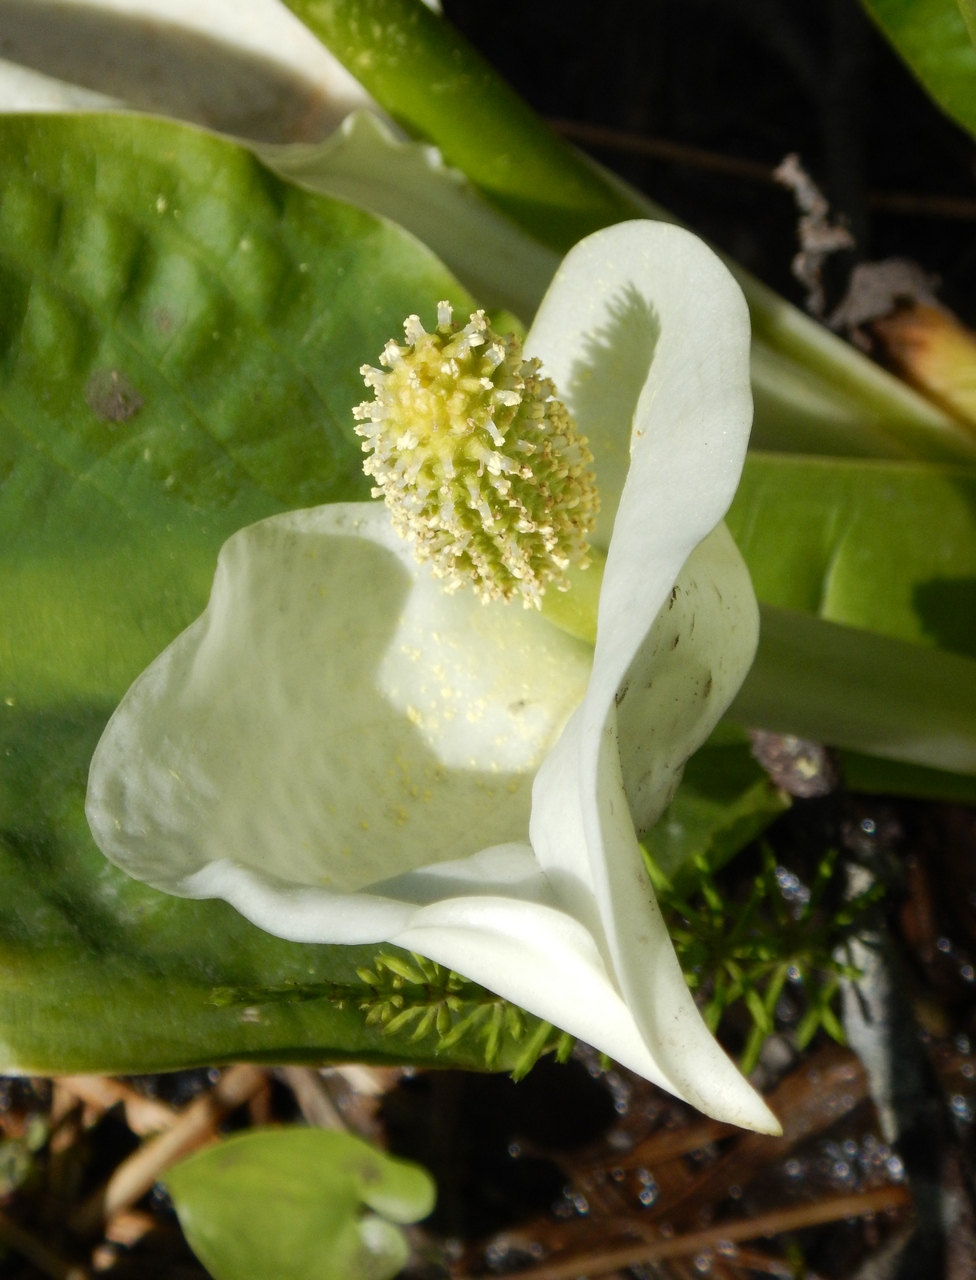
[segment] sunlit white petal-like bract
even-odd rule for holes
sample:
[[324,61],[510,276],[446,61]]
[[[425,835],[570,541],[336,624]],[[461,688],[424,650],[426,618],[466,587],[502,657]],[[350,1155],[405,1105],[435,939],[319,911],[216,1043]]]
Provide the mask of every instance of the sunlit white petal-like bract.
[[541,358],[591,443],[604,505],[595,545],[607,551],[595,651],[533,611],[444,593],[396,536],[381,504],[340,505],[276,517],[235,534],[222,551],[209,607],[133,685],[105,732],[92,764],[87,814],[97,841],[113,862],[170,893],[224,898],[260,927],[295,941],[395,944],[426,954],[594,1045],[713,1116],[771,1132],[777,1121],[707,1032],[683,978],[642,863],[637,837],[667,806],[686,760],[712,729],[750,666],[757,638],[757,611],[748,574],[721,520],[736,488],[749,433],[748,318],[741,292],[717,257],[692,235],[674,226],[637,221],[598,232],[568,254],[542,305],[525,348]]

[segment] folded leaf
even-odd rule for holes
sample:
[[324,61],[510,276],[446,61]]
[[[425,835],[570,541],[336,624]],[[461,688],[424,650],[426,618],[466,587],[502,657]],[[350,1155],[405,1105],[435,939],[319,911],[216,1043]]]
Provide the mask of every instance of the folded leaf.
[[176,118],[236,136],[271,142],[310,142],[325,136],[354,108],[374,104],[362,86],[319,41],[276,0],[153,0],[119,3],[108,0],[84,0],[66,5],[58,0],[23,0],[3,5],[0,40],[5,61],[0,66],[2,110],[74,110],[117,105]]

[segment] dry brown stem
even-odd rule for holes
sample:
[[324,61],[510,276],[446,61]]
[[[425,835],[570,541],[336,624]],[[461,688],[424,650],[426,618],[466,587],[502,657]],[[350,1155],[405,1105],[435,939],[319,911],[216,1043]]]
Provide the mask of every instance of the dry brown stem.
[[335,1130],[345,1130],[347,1126],[331,1098],[322,1079],[316,1071],[310,1068],[294,1066],[277,1068],[276,1075],[292,1089],[303,1117],[312,1127]]
[[171,1128],[146,1142],[116,1169],[108,1181],[85,1200],[71,1216],[69,1222],[72,1229],[83,1236],[95,1233],[104,1221],[120,1211],[130,1207],[146,1193],[165,1169],[206,1142],[226,1116],[249,1100],[264,1085],[265,1073],[258,1068],[244,1064],[230,1067],[212,1089],[188,1105]]
[[179,1113],[163,1103],[143,1096],[130,1086],[109,1077],[100,1075],[78,1075],[59,1077],[56,1084],[101,1114],[120,1103],[124,1106],[126,1122],[130,1130],[140,1137],[170,1129],[178,1121]]
[[665,1193],[663,1177],[659,1175],[663,1194],[649,1214],[655,1220],[666,1217],[679,1227],[691,1216],[691,1203],[715,1203],[725,1198],[734,1184],[744,1188],[756,1174],[773,1162],[785,1158],[792,1148],[828,1128],[868,1097],[867,1081],[859,1060],[850,1050],[831,1044],[811,1055],[795,1070],[785,1077],[767,1100],[774,1113],[781,1118],[784,1131],[781,1138],[745,1132],[730,1150],[686,1185]]
[[[685,166],[772,186],[776,184],[773,174],[775,166],[665,139],[608,128],[590,123],[552,118],[548,123],[557,133],[580,143],[619,152],[644,155]],[[892,214],[915,217],[925,216],[943,219],[971,221],[976,219],[976,199],[951,195],[924,194],[908,192],[868,191],[867,202],[870,207]]]
[[676,1129],[657,1131],[630,1151],[615,1159],[611,1167],[624,1168],[648,1167],[699,1150],[720,1139],[733,1135],[741,1135],[741,1130],[733,1125],[710,1119],[702,1120]]
[[907,1186],[895,1185],[853,1195],[832,1197],[815,1203],[769,1212],[750,1219],[727,1222],[704,1230],[677,1235],[651,1243],[610,1251],[579,1255],[511,1274],[507,1280],[576,1280],[580,1277],[598,1277],[632,1266],[688,1256],[729,1243],[798,1230],[834,1221],[908,1207],[912,1200]]

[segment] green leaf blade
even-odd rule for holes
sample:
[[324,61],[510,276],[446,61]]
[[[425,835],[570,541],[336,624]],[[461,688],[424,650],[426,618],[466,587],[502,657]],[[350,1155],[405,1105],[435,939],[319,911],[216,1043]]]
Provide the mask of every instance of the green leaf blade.
[[[464,308],[470,300],[432,255],[410,236],[355,209],[300,191],[273,177],[244,148],[172,123],[128,117],[5,117],[0,123],[0,720],[0,1058],[5,1070],[138,1072],[237,1059],[414,1061],[485,1068],[484,1046],[464,1039],[449,1050],[366,1025],[357,970],[374,962],[374,948],[298,947],[260,932],[222,903],[182,901],[147,889],[114,870],[94,847],[83,815],[88,762],[105,722],[130,681],[204,608],[220,546],[235,529],[287,507],[367,496],[350,409],[364,395],[358,373],[413,310],[430,317],[442,296]],[[253,992],[248,1004],[214,1002],[220,988]],[[318,997],[287,1002],[275,994],[293,987],[322,989]],[[521,1049],[505,1038],[498,1065],[514,1065]]]
[[[403,1267],[408,1251],[404,1237],[388,1220],[412,1223],[432,1211],[436,1192],[432,1179],[421,1167],[388,1156],[350,1134],[298,1128],[251,1130],[189,1157],[169,1171],[165,1178],[189,1243],[216,1280],[387,1280]],[[360,1216],[364,1204],[386,1217]]]
[[865,8],[930,95],[946,113],[971,134],[976,134],[976,53],[963,14],[969,6],[966,0],[898,0],[863,0]]

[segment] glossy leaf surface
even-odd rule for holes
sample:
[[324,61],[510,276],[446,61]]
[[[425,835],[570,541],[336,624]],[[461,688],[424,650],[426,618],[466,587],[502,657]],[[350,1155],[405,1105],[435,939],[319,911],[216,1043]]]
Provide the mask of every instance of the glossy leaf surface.
[[[82,814],[88,763],[105,721],[131,680],[205,605],[218,549],[234,529],[287,507],[366,495],[349,409],[362,395],[357,373],[411,310],[430,308],[444,295],[465,306],[465,294],[417,242],[370,216],[288,187],[237,146],[169,123],[106,117],[5,118],[0,125],[0,757],[0,1054],[5,1069],[135,1071],[239,1057],[430,1056],[430,1050],[364,1025],[356,967],[370,961],[374,949],[293,946],[261,933],[223,904],[182,902],[148,890],[112,868],[95,849]],[[213,1003],[216,988],[270,989],[277,997],[258,1007]],[[482,1056],[461,1042],[450,1056],[476,1065]],[[298,986],[317,992],[315,999],[277,999]]]
[[863,0],[866,9],[925,88],[945,112],[971,133],[976,133],[976,52],[966,27],[973,19],[969,0],[895,0]]
[[748,564],[764,614],[758,659],[729,715],[745,723],[806,736],[861,753],[902,761],[905,767],[852,762],[851,784],[861,776],[869,789],[954,797],[962,784],[905,766],[976,774],[976,470],[925,464],[751,454],[727,521]]
[[807,612],[832,622],[874,630],[898,638],[976,657],[976,469],[925,464],[753,454],[749,458],[727,522],[749,566],[759,600],[767,604]]
[[809,738],[860,753],[962,774],[976,775],[976,660],[855,627],[841,625],[793,610],[761,605],[761,639],[755,663],[727,714],[730,721]]

